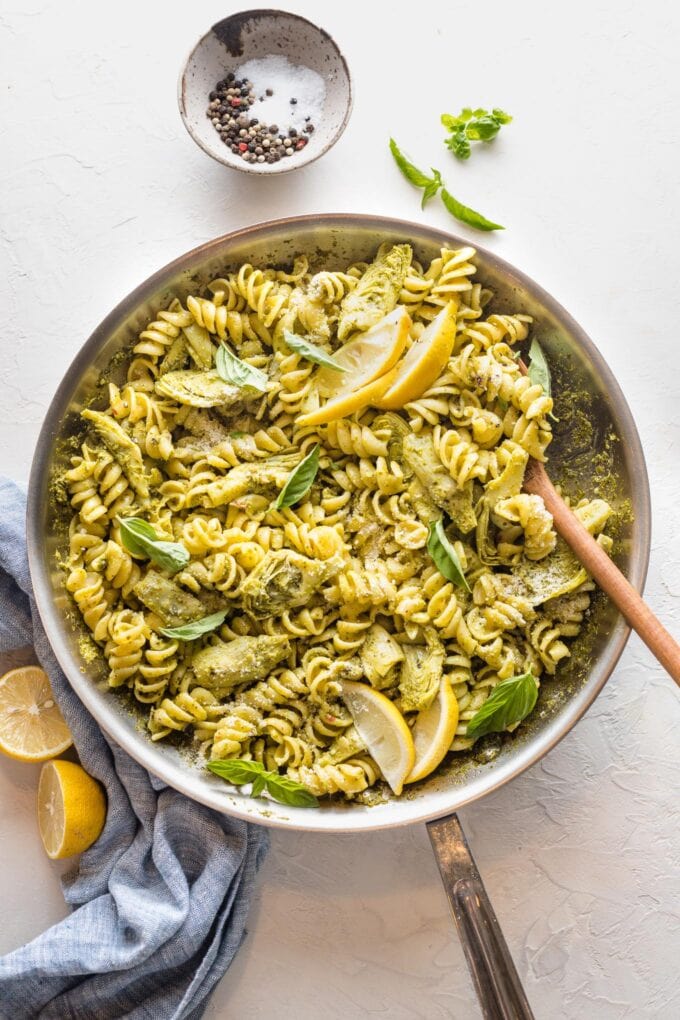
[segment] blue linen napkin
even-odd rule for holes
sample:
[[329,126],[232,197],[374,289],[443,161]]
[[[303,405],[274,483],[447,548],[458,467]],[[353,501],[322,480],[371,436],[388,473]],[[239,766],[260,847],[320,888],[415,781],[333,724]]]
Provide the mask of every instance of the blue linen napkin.
[[108,799],[107,823],[98,841],[81,858],[76,875],[64,879],[64,895],[74,912],[27,945],[0,959],[0,1016],[20,1020],[111,1020],[122,1017],[138,1020],[196,1020],[203,1015],[211,991],[230,964],[242,940],[256,872],[267,850],[267,830],[213,811],[190,800],[153,777],[104,734],[72,690],[55,659],[32,597],[25,541],[25,496],[14,483],[0,478],[0,652],[32,644],[50,680],[84,768],[105,786]]

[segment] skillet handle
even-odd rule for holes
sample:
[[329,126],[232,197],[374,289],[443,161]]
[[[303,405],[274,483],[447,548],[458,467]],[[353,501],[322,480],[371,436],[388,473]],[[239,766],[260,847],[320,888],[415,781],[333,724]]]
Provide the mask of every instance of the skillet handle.
[[447,817],[427,823],[428,832],[454,919],[485,1020],[533,1020],[533,1015],[504,938],[456,813]]

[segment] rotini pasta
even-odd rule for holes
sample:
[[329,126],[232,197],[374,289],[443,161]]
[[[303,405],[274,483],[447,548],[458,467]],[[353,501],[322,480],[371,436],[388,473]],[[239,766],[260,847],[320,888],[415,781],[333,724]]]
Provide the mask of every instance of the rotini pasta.
[[[594,586],[554,533],[552,519],[539,497],[521,492],[528,457],[544,460],[551,437],[552,397],[518,369],[517,350],[532,326],[528,315],[485,310],[492,294],[475,281],[474,248],[443,249],[428,267],[412,261],[409,245],[383,246],[375,262],[313,272],[305,254],[285,269],[244,265],[210,282],[206,291],[174,300],[131,342],[125,378],[109,383],[103,410],[85,409],[83,442],[61,480],[72,509],[65,586],[108,665],[108,683],[144,706],[151,740],[192,741],[208,759],[250,758],[303,784],[317,796],[361,797],[382,778],[342,699],[343,682],[367,682],[394,701],[411,725],[445,679],[456,696],[460,716],[450,751],[464,754],[472,745],[466,726],[501,681],[522,672],[556,674],[582,624]],[[402,338],[407,350],[444,308],[456,328],[451,355],[437,378],[402,407],[385,412],[371,406],[317,426],[308,423],[327,396],[317,363],[285,343],[286,330],[299,333],[329,356],[399,307],[408,312]],[[163,540],[183,545],[187,561],[172,575],[124,543],[120,518],[141,515]],[[222,341],[267,378],[261,390],[223,386],[214,365]],[[428,552],[431,524],[442,518],[468,588],[444,577]],[[312,486],[290,506],[275,503],[291,472],[316,448],[320,465]],[[609,504],[599,499],[577,503],[573,510],[604,547]],[[193,639],[178,637],[175,628],[215,614],[215,628]],[[390,279],[381,276],[379,259],[392,267]]]

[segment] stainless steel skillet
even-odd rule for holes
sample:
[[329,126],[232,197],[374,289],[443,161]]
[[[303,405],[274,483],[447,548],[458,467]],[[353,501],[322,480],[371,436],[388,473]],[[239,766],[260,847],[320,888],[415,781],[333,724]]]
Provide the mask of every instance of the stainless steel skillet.
[[[173,295],[181,297],[202,287],[208,280],[247,260],[260,265],[286,264],[301,250],[312,256],[317,267],[339,268],[369,257],[382,240],[409,240],[423,263],[437,255],[441,246],[456,247],[469,243],[446,233],[404,221],[361,215],[319,215],[280,220],[251,227],[214,240],[181,256],[140,285],[109,314],[80,350],[55,395],[41,431],[31,473],[28,513],[29,560],[37,604],[59,661],[76,692],[104,729],[140,763],[185,794],[214,808],[260,824],[335,833],[388,827],[441,818],[500,786],[540,759],[571,729],[599,693],[618,660],[630,630],[606,599],[596,600],[588,627],[559,678],[544,682],[539,707],[513,739],[490,741],[471,760],[454,761],[403,799],[373,806],[338,805],[313,811],[254,801],[230,791],[177,748],[150,742],[125,704],[107,689],[102,667],[84,665],[78,649],[79,625],[65,593],[56,555],[65,538],[66,518],[51,499],[52,474],[63,469],[72,451],[68,440],[81,431],[77,411],[98,392],[100,378],[113,358]],[[600,353],[566,311],[530,279],[489,252],[478,250],[479,279],[495,292],[493,310],[526,312],[534,317],[533,335],[538,337],[554,369],[558,422],[550,462],[551,475],[569,494],[592,493],[596,486],[622,510],[618,524],[616,560],[638,591],[644,583],[650,547],[650,515],[647,476],[638,434],[623,395]]]

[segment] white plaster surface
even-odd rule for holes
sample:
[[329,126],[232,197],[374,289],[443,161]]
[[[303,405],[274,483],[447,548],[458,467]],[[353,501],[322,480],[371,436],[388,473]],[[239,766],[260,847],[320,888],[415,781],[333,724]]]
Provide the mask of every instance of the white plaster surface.
[[[264,181],[229,172],[199,151],[181,126],[175,100],[176,75],[189,47],[231,5],[117,1],[106,5],[65,0],[1,0],[0,308],[0,471],[25,481],[43,413],[63,372],[95,324],[137,283],[183,250],[233,228],[280,215],[321,211],[359,211],[411,217],[473,237],[434,201],[421,214],[417,197],[392,166],[386,143],[390,132],[420,163],[442,168],[454,194],[509,228],[482,242],[530,274],[558,298],[595,339],[623,387],[639,427],[650,471],[655,526],[647,598],[672,631],[680,635],[679,258],[680,77],[677,72],[680,19],[676,3],[590,0],[415,6],[402,0],[284,5],[323,23],[343,48],[355,78],[355,108],[345,136],[322,160],[298,173]],[[634,637],[612,679],[584,720],[542,763],[461,816],[537,1017],[621,1020],[680,1017],[678,957],[678,691]],[[208,1017],[253,1020],[294,1017],[336,1020],[468,1017],[480,1016],[423,826],[354,837],[275,832],[249,925],[250,935],[209,1005]],[[0,776],[0,952],[19,946],[65,914],[58,873],[42,854],[33,817],[37,768],[1,760]],[[461,166],[443,149],[439,113],[467,104],[501,105],[517,118],[496,143]]]

